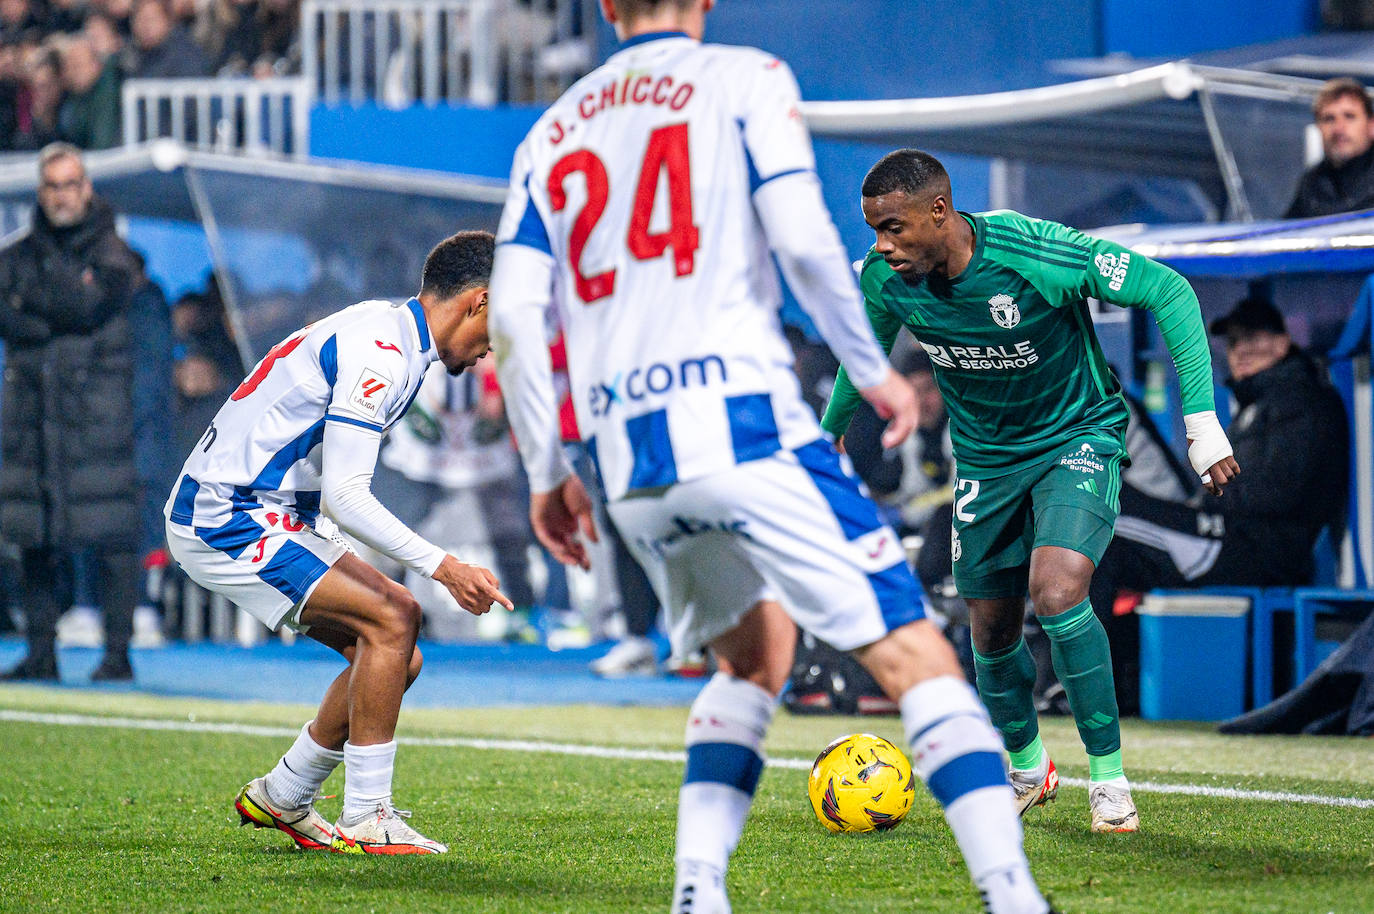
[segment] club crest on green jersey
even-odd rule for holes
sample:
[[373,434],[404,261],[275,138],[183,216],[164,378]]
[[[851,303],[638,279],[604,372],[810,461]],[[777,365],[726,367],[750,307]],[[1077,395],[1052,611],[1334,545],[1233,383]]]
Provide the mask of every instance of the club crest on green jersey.
[[1103,278],[1108,280],[1109,289],[1113,291],[1120,291],[1130,267],[1131,257],[1130,252],[1122,252],[1119,256],[1111,253],[1101,253],[1095,257],[1094,262]]
[[988,302],[991,315],[996,323],[1004,329],[1012,329],[1019,323],[1020,319],[1019,307],[1010,295],[1004,293],[1000,293],[990,298]]

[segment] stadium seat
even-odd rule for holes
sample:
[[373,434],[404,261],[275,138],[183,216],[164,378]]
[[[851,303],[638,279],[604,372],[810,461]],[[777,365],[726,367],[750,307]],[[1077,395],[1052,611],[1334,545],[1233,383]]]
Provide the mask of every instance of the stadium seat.
[[1316,631],[1317,615],[1322,614],[1351,616],[1361,619],[1374,609],[1374,590],[1345,590],[1330,588],[1299,588],[1293,591],[1293,606],[1295,634],[1294,655],[1294,675],[1295,685],[1306,679],[1316,668],[1321,660]]

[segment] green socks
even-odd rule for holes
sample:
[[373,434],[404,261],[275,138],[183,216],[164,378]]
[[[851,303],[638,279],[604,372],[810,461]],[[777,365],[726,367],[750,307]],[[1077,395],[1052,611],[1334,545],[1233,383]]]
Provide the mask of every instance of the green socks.
[[[993,723],[999,732],[1016,768],[1033,768],[1043,751],[1039,737],[1038,722],[1033,702],[1033,691],[1036,675],[1034,661],[1022,638],[1018,638],[1014,644],[1002,650],[985,655],[973,650],[977,689]],[[1028,756],[1033,763],[1029,765],[1020,764],[1018,758],[1024,761]]]
[[1094,782],[1106,781],[1124,777],[1124,771],[1122,765],[1121,750],[1117,750],[1103,756],[1088,755],[1090,780]]
[[[1087,599],[1065,612],[1050,616],[1040,616],[1039,621],[1050,640],[1053,666],[1065,690],[1075,722],[1089,758],[1092,780],[1105,780],[1122,775],[1120,752],[1120,728],[1108,637]],[[979,687],[982,691],[982,672],[979,668]]]

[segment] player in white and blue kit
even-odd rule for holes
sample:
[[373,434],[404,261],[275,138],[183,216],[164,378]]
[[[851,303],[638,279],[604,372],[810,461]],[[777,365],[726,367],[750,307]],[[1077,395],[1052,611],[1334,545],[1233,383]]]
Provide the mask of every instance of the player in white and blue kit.
[[[168,548],[189,577],[208,589],[223,594],[272,629],[287,625],[340,652],[350,663],[327,690],[317,713],[273,770],[244,787],[235,803],[244,823],[281,829],[303,848],[382,854],[444,853],[447,847],[420,834],[397,814],[391,802],[396,723],[403,693],[419,672],[422,660],[416,644],[422,613],[412,594],[357,557],[338,533],[338,528],[445,586],[465,610],[480,615],[497,603],[512,608],[489,570],[463,563],[408,529],[378,502],[369,488],[383,434],[406,413],[430,364],[439,360],[454,375],[470,367],[488,351],[487,300],[495,239],[487,232],[462,232],[438,244],[426,259],[419,295],[399,307],[384,301],[364,301],[303,328],[272,348],[225,403],[188,458],[166,508]],[[332,826],[314,808],[313,799],[326,778],[341,761],[345,764],[344,809]]]
[[730,910],[723,875],[739,839],[762,765],[761,745],[789,671],[797,623],[858,657],[900,706],[916,767],[941,802],[978,887],[993,912],[1044,912],[1047,908],[1029,872],[996,734],[943,638],[923,616],[920,594],[893,530],[886,528],[803,402],[777,316],[781,291],[769,257],[771,249],[795,295],[881,415],[892,417],[884,443],[894,445],[915,425],[914,393],[888,366],[870,332],[849,262],[822,201],[795,81],[784,63],[758,50],[700,44],[710,0],[601,0],[625,45],[542,115],[516,153],[493,276],[493,343],[508,410],[531,483],[533,524],[542,541],[563,561],[586,563],[581,535],[593,535],[586,493],[561,454],[547,347],[550,323],[564,329],[576,416],[607,490],[611,515],[665,605],[675,653],[710,645],[720,669],[695,700],[687,724],[687,765],[679,803],[674,911],[713,914]]

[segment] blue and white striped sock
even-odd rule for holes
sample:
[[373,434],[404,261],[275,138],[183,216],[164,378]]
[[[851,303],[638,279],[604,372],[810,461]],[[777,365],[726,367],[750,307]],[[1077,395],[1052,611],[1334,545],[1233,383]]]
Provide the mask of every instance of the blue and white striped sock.
[[976,886],[985,894],[991,911],[1037,914],[1048,909],[1032,878],[1022,846],[1022,831],[1001,754],[1002,744],[974,690],[960,678],[943,676],[922,681],[900,697],[902,719],[915,768],[942,807]]
[[774,697],[756,684],[717,672],[698,695],[691,708],[686,731],[687,763],[679,800],[676,858],[680,869],[686,860],[708,865],[723,873],[740,838],[763,764],[760,747],[777,705]]

